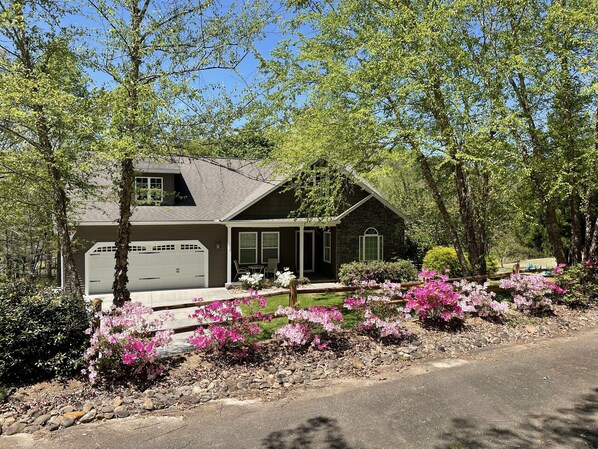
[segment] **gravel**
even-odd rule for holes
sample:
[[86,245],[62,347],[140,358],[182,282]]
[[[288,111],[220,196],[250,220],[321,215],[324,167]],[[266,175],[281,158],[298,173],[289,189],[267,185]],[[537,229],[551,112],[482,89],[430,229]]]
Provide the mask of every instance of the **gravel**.
[[468,318],[462,328],[454,330],[442,330],[422,326],[419,322],[411,321],[405,325],[414,332],[413,338],[388,345],[350,332],[341,333],[324,351],[304,350],[296,351],[282,346],[276,342],[266,342],[260,346],[256,360],[245,364],[226,363],[214,354],[191,354],[172,358],[169,374],[146,389],[123,386],[92,388],[84,379],[44,382],[19,388],[0,407],[0,435],[11,435],[23,432],[48,432],[78,424],[126,417],[171,408],[185,409],[223,398],[274,400],[283,397],[293,389],[336,378],[367,378],[376,374],[384,365],[399,369],[423,360],[460,356],[467,352],[488,346],[510,343],[523,343],[542,338],[549,338],[598,325],[598,307],[594,306],[583,310],[572,309],[557,305],[552,316],[530,317],[513,311],[503,323],[495,323],[474,317]]

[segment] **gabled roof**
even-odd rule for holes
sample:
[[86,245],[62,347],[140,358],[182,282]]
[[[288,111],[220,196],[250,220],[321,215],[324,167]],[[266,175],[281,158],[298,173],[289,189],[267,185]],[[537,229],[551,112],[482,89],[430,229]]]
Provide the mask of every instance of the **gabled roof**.
[[[179,200],[176,205],[140,206],[135,208],[131,219],[132,223],[171,223],[229,221],[262,199],[271,194],[284,184],[285,180],[276,177],[269,166],[260,161],[232,159],[191,159],[184,156],[168,163],[145,161],[136,163],[136,170],[143,173],[172,174],[183,177],[188,196]],[[117,221],[119,208],[115,195],[106,195],[104,201],[90,200],[85,203],[79,217],[81,225],[112,224]],[[357,184],[370,194],[367,198],[354,205],[334,219],[340,219],[358,207],[373,196],[403,219],[407,218],[393,206],[388,203],[376,189],[364,180],[357,176]],[[105,191],[110,191],[111,183],[108,176],[98,175],[97,184],[106,186]],[[350,176],[356,176],[347,170]]]

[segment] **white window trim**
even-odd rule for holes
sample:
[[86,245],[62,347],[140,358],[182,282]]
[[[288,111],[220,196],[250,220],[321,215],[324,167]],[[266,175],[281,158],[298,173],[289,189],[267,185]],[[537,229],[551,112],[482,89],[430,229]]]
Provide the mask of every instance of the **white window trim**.
[[[383,253],[384,240],[383,236],[378,234],[378,231],[374,228],[367,228],[364,234],[359,236],[359,260],[365,262],[376,261],[380,261],[384,260],[384,251]],[[368,260],[365,259],[365,246],[366,238],[376,239],[377,244],[376,245],[377,250],[376,252],[377,258]]]
[[[268,262],[264,257],[264,249],[276,249],[277,251],[277,257],[276,255],[277,262],[280,262],[280,233],[277,231],[268,231],[264,232],[261,232],[261,256],[262,264],[267,264]],[[266,234],[276,234],[277,238],[277,243],[276,247],[265,247],[264,244],[264,235]]]
[[[332,244],[331,236],[331,232],[329,231],[324,231],[323,244],[323,261],[327,263],[331,263],[331,242]],[[330,250],[329,251],[329,257],[330,258],[326,259],[326,249]],[[328,241],[329,245],[327,247],[326,244],[326,236],[328,236]]]
[[[149,205],[153,204],[154,205],[162,203],[164,200],[164,178],[156,176],[135,176],[135,188],[137,188],[137,180],[146,180],[147,184],[146,202],[141,204],[145,205]],[[155,201],[152,197],[151,181],[156,179],[160,179],[161,188],[160,199]],[[139,201],[137,192],[135,192],[135,198]]]
[[[253,265],[257,264],[258,258],[258,241],[257,232],[239,232],[238,237],[238,261],[240,265]],[[241,262],[241,250],[243,249],[241,246],[241,236],[245,234],[253,235],[255,243],[254,256],[254,262]],[[253,249],[251,248],[243,248],[246,250]]]

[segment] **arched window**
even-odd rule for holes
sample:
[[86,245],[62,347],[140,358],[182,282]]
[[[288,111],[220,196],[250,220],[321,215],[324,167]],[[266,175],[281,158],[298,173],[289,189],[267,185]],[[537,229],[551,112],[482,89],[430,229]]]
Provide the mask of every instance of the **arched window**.
[[363,235],[359,236],[359,257],[360,261],[374,261],[383,260],[383,236],[379,234],[375,228],[371,227],[366,229]]

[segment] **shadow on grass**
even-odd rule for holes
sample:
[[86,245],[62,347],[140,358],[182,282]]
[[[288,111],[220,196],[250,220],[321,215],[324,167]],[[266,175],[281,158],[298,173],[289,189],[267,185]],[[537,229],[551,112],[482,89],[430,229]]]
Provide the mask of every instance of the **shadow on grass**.
[[304,423],[295,428],[274,432],[268,435],[263,442],[263,449],[359,449],[355,446],[351,446],[343,437],[342,432],[335,419],[319,416],[308,420]]
[[436,446],[437,449],[447,449],[453,447],[462,447],[466,449],[475,449],[504,448],[508,449],[523,448],[568,448],[575,449],[598,448],[598,387],[591,392],[583,396],[574,407],[560,409],[552,414],[535,414],[509,427],[503,427],[492,424],[484,424],[480,425],[467,419],[459,418],[453,420],[453,428],[439,437],[444,444]]

